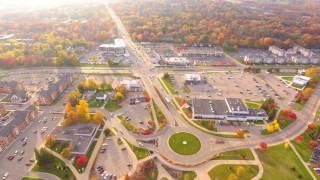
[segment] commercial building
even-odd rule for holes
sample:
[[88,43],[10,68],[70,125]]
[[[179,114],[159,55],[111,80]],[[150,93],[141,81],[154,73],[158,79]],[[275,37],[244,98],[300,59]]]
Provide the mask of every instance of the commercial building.
[[121,85],[125,85],[127,91],[131,92],[135,92],[142,91],[142,86],[139,79],[123,79],[125,80],[121,80],[120,83]]
[[184,75],[185,79],[185,83],[190,84],[199,84],[205,82],[205,79],[200,76],[202,75],[198,74],[186,74]]
[[184,66],[190,65],[190,61],[185,57],[165,57],[167,58],[163,58],[165,59],[163,60],[165,64],[169,65],[173,65]]
[[97,131],[99,125],[92,123],[88,123],[82,124],[84,123],[77,123],[79,124],[71,125],[66,127],[58,126],[55,128],[51,134],[54,136],[57,141],[68,141],[73,148],[72,153],[74,155],[85,155],[87,152],[94,138]]
[[266,112],[264,110],[260,109],[248,109],[241,99],[237,98],[226,98],[223,100],[199,99],[193,99],[192,102],[192,111],[193,119],[211,119],[216,120],[239,121],[246,121],[250,120],[254,121],[261,120],[268,120],[268,116]]
[[299,87],[303,87],[306,86],[310,79],[310,78],[305,76],[299,75],[297,75],[293,77],[292,85],[295,86]]
[[99,48],[102,52],[103,50],[104,55],[109,56],[125,56],[126,54],[126,45],[123,39],[116,39],[115,38],[114,43],[110,44],[103,44],[99,46]]
[[276,46],[271,46],[270,45],[269,50],[272,54],[274,54],[278,56],[284,56],[286,51]]

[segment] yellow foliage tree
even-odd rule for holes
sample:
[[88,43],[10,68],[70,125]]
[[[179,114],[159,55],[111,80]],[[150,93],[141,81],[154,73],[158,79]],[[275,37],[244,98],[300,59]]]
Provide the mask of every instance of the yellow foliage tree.
[[82,121],[84,122],[88,122],[90,120],[89,107],[87,101],[83,100],[80,100],[79,102],[79,106],[78,104],[76,108],[77,110],[77,118]]
[[284,148],[287,149],[289,148],[289,143],[287,142],[284,143]]
[[93,122],[97,124],[101,124],[102,123],[104,118],[104,114],[101,112],[97,112],[94,114],[93,121]]
[[70,159],[72,150],[73,150],[72,146],[68,146],[68,147],[63,148],[60,154],[61,156],[67,159]]
[[314,67],[311,67],[307,69],[305,73],[305,76],[310,77],[312,77],[313,73],[314,75],[315,69]]
[[245,169],[243,166],[237,166],[236,171],[235,171],[237,176],[240,177],[244,175],[246,170]]
[[124,99],[124,95],[119,91],[118,90],[115,94],[115,97],[117,101],[122,101]]

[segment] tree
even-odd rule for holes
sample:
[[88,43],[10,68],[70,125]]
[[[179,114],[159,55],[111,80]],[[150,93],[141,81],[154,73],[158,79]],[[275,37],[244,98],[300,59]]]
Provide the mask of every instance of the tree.
[[238,129],[236,132],[237,136],[242,138],[243,136],[244,138],[245,133],[246,132],[242,129]]
[[289,148],[289,142],[285,142],[284,144],[284,148],[287,149]]
[[97,124],[99,124],[103,123],[104,115],[103,113],[98,111],[98,112],[95,113],[93,118],[93,122]]
[[245,173],[246,170],[243,166],[239,165],[241,166],[237,166],[235,172],[236,170],[236,175],[239,177],[243,176]]
[[65,106],[65,113],[70,113],[73,109],[72,105],[70,105],[72,104],[68,102]]
[[116,88],[117,90],[117,92],[120,92],[123,96],[126,92],[126,86],[123,84],[122,84]]
[[37,162],[39,165],[40,166],[46,166],[50,164],[52,162],[53,158],[51,154],[44,148],[39,149],[41,150],[35,149],[34,152],[35,150],[35,155]]
[[262,142],[258,145],[260,146],[260,150],[263,151],[267,150],[268,146],[267,143],[263,142]]
[[80,104],[76,106],[77,112],[76,111],[78,119],[84,122],[88,122],[90,120],[89,107],[87,101],[83,100],[80,100],[79,103]]
[[46,137],[45,144],[46,146],[50,148],[54,143],[55,141],[55,139],[53,135],[49,135]]
[[123,94],[121,92],[117,91],[115,94],[115,97],[118,102],[121,102],[124,98]]
[[298,135],[300,136],[296,137],[295,141],[299,144],[301,144],[304,140],[304,135]]
[[315,148],[320,144],[315,140],[310,140],[309,143],[310,148],[314,149]]
[[61,156],[67,159],[70,159],[72,150],[73,150],[72,146],[68,145],[70,146],[63,148],[60,154]]
[[316,124],[315,123],[311,123],[309,124],[308,125],[308,129],[313,130],[316,128]]
[[83,167],[87,164],[88,160],[88,157],[85,155],[79,155],[76,159],[76,164],[82,167]]
[[80,94],[79,91],[73,91],[69,94],[68,98],[68,102],[73,106],[71,107],[75,107],[78,103],[80,98]]
[[148,92],[146,91],[144,91],[144,93],[145,101],[148,102],[150,101],[150,97]]
[[313,67],[311,67],[307,69],[305,73],[305,76],[310,77],[312,77],[315,71],[315,68]]

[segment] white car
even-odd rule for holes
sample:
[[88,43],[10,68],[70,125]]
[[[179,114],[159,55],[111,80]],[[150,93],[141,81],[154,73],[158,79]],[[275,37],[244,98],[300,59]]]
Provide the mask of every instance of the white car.
[[9,174],[7,171],[6,174],[5,172],[2,178],[3,179],[7,179],[7,178]]

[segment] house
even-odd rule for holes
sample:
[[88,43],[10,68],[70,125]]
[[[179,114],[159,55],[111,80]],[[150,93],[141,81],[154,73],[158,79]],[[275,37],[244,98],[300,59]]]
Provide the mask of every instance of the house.
[[237,98],[225,98],[224,100],[206,99],[193,99],[192,102],[192,115],[193,119],[211,119],[215,120],[238,121],[246,121],[251,120],[255,121],[260,120],[268,120],[268,116],[266,112],[264,110],[260,109],[257,110],[253,109],[248,109],[241,99]]
[[119,38],[114,40],[114,43],[110,44],[103,44],[99,46],[99,50],[103,51],[104,55],[109,56],[127,56],[126,45],[123,39],[119,39]]
[[276,46],[270,46],[269,49],[270,52],[275,55],[280,56],[284,56],[286,51]]
[[142,86],[139,79],[132,79],[134,80],[124,79],[126,80],[122,80],[121,79],[120,84],[125,85],[127,91],[131,92],[135,92],[142,91]]
[[21,84],[16,81],[0,81],[0,93],[6,93],[11,94],[23,89],[22,84]]
[[106,94],[102,92],[98,92],[96,95],[96,100],[98,101],[105,102],[107,99],[107,95]]
[[15,111],[12,115],[6,122],[5,124],[1,124],[0,127],[0,152],[4,150],[23,130],[28,126],[34,117],[32,115],[32,111],[28,110],[23,110],[25,111]]
[[52,103],[68,86],[72,84],[73,80],[74,80],[72,75],[68,74],[63,74],[57,82],[51,83],[49,84],[47,89],[43,89],[40,91],[38,100],[40,105],[48,105]]
[[199,74],[186,74],[184,75],[185,79],[185,83],[188,84],[199,84],[206,81],[201,77],[201,75]]
[[28,96],[26,91],[24,90],[19,90],[10,97],[10,102],[15,103],[23,103],[28,101]]
[[176,65],[181,66],[181,65],[183,66],[190,65],[190,61],[185,57],[165,57],[167,58],[163,58],[165,59],[163,60],[165,64],[170,65]]
[[68,141],[73,148],[72,153],[74,155],[85,155],[87,152],[96,134],[99,125],[92,123],[79,123],[77,124],[71,125],[66,127],[58,126],[55,128],[51,134],[54,136],[57,141]]
[[5,116],[6,111],[5,107],[3,106],[5,105],[0,104],[0,116],[1,118],[4,114]]
[[293,77],[292,85],[295,86],[299,87],[303,87],[306,86],[310,79],[309,77],[300,75],[297,75]]

